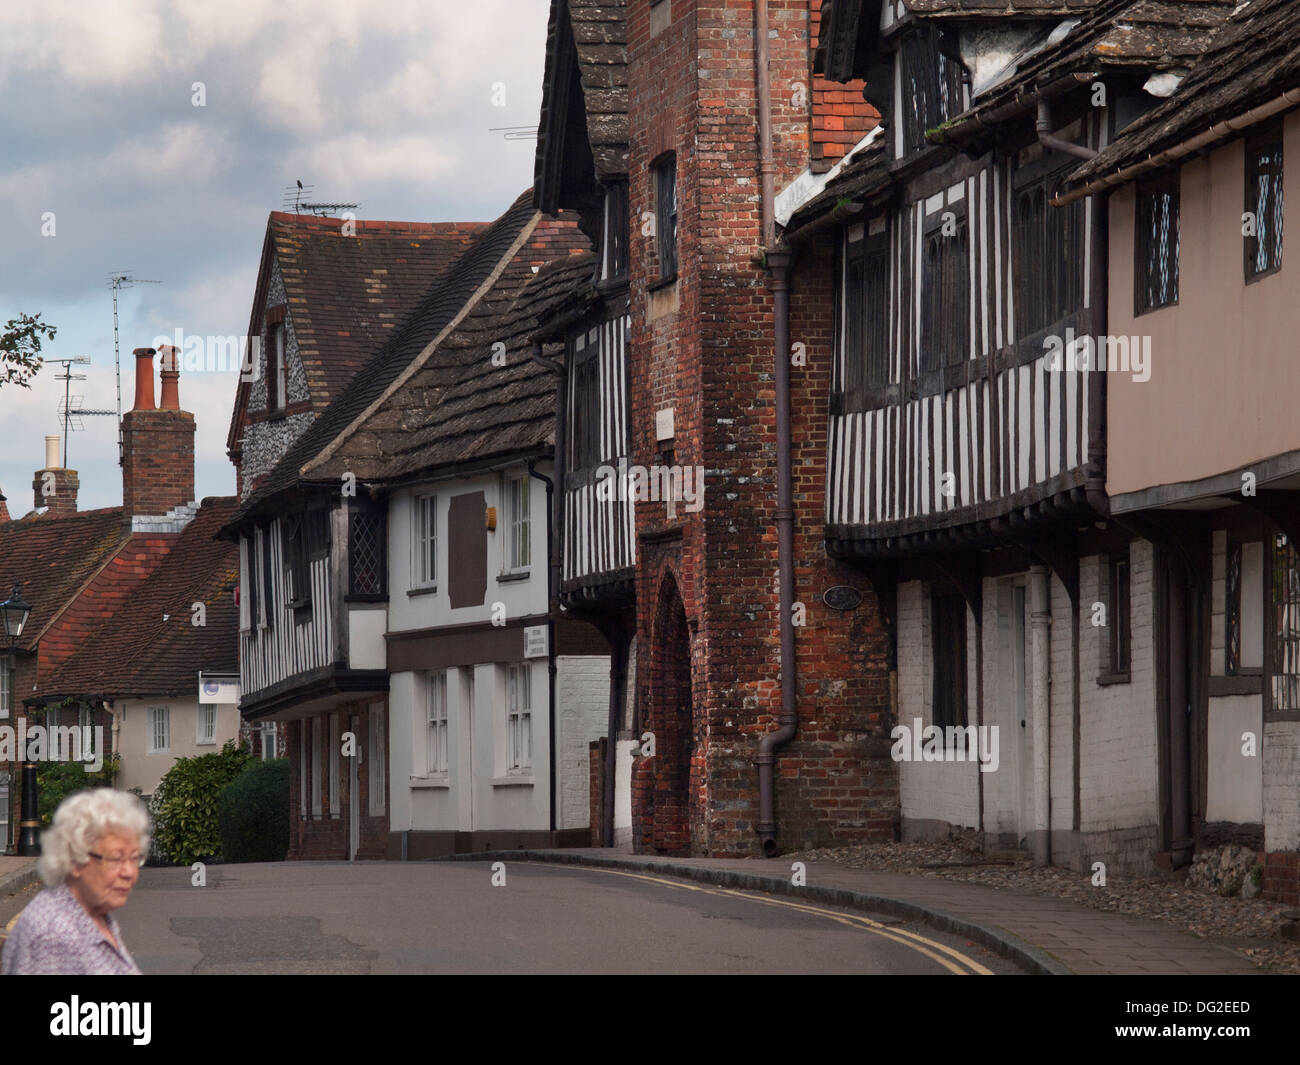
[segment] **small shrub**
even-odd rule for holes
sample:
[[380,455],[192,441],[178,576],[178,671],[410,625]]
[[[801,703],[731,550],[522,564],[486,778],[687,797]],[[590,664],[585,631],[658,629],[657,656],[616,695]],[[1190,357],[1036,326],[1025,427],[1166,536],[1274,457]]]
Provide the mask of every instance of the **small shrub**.
[[219,753],[180,758],[162,779],[151,798],[158,854],[173,864],[188,865],[196,861],[218,860],[222,856],[217,817],[217,801],[222,788],[241,773],[252,759],[251,752],[230,739]]
[[222,789],[217,805],[220,838],[223,858],[230,862],[283,861],[287,855],[290,841],[289,809],[290,791],[290,766],[287,758],[255,762]]

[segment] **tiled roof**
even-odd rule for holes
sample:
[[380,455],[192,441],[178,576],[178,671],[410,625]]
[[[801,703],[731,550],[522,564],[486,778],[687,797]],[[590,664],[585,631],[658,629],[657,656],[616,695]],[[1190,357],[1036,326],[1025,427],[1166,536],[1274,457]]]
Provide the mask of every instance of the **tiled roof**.
[[[251,494],[234,519],[239,520],[267,506],[270,498],[299,484],[307,468],[392,388],[405,386],[404,378],[414,372],[427,348],[488,291],[522,246],[532,247],[522,257],[529,265],[542,266],[560,253],[585,248],[586,242],[572,222],[542,227],[537,241],[529,241],[542,218],[532,205],[532,189],[521,194],[510,208],[480,234],[446,277],[432,287],[404,326],[389,338],[329,407],[307,428]],[[329,481],[309,470],[307,476],[313,481]]]
[[1125,129],[1112,145],[1073,173],[1070,184],[1079,185],[1140,163],[1220,123],[1278,98],[1282,93],[1300,87],[1300,4],[1293,0],[1250,0],[1239,5],[1199,62],[1171,96]]
[[[445,339],[421,371],[403,389],[391,395],[321,471],[337,476],[348,468],[365,480],[398,480],[429,470],[535,452],[548,452],[553,448],[557,382],[552,374],[530,358],[533,334],[545,318],[588,288],[596,260],[593,253],[559,257],[535,273],[521,255],[514,260],[462,324]],[[494,363],[492,356],[496,344],[504,345],[496,350],[503,364]]]
[[[551,214],[560,206],[569,206],[559,188],[566,172],[585,182],[589,176],[580,172],[590,166],[592,178],[606,179],[627,174],[629,145],[626,0],[551,0],[534,182],[539,204]],[[574,144],[571,137],[580,128],[585,129],[585,144]],[[575,99],[574,81],[581,95]]]
[[567,0],[576,48],[585,104],[589,140],[598,173],[603,176],[626,173],[629,135],[625,0]]
[[904,0],[905,7],[912,13],[923,15],[946,15],[959,14],[973,16],[1041,17],[1059,14],[1077,13],[1092,6],[1098,0]]
[[130,521],[123,508],[115,507],[58,517],[30,515],[22,519],[0,523],[0,600],[7,599],[16,581],[20,582],[23,597],[33,607],[20,647],[31,651],[41,634],[68,606],[78,593],[117,553],[131,538]]
[[[272,211],[268,221],[257,288],[250,317],[249,336],[260,335],[272,257],[278,261],[313,407],[322,410],[393,331],[399,327],[437,278],[443,275],[488,223],[426,223],[359,220],[351,223],[356,234],[343,236],[344,219]],[[239,389],[228,445],[233,448],[249,387],[245,382]]]
[[[124,604],[120,604],[52,675],[40,681],[41,698],[60,698],[72,695],[93,695],[107,697],[182,694],[196,692],[198,671],[238,673],[238,608],[233,599],[238,577],[238,549],[235,544],[214,539],[215,532],[232,517],[238,501],[232,497],[213,497],[203,500],[196,517],[174,541],[169,552]],[[195,602],[204,603],[205,625],[194,625],[192,607]]]
[[1102,0],[1057,44],[1031,51],[1011,76],[980,95],[974,105],[948,125],[936,140],[960,140],[978,130],[982,120],[1015,101],[1018,95],[1036,87],[1049,85],[1071,74],[1094,73],[1103,75],[1110,71],[1132,69],[1145,71],[1186,70],[1202,56],[1233,10],[1236,0]]

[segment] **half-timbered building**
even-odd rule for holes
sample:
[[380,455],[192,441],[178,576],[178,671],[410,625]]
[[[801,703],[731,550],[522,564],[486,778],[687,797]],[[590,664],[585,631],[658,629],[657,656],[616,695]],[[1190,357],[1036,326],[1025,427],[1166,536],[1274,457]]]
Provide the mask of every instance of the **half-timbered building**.
[[[566,292],[574,274],[539,274],[547,264],[587,250],[572,221],[545,221],[531,205],[531,190],[481,233],[255,486],[227,533],[239,536],[246,561],[243,714],[252,721],[288,720],[294,823],[291,857],[417,857],[477,847],[556,843],[567,826],[589,838],[588,744],[594,739],[586,719],[603,719],[607,662],[599,637],[578,647],[548,611],[550,476],[553,388],[547,369],[532,360],[526,333],[538,325],[519,289],[553,298]],[[561,662],[565,655],[598,659],[598,664]]]
[[895,758],[901,762],[902,829],[905,839],[972,829],[988,847],[1030,848],[1038,861],[1139,870],[1188,846],[1189,823],[1177,815],[1178,760],[1186,757],[1184,708],[1179,689],[1160,685],[1168,652],[1132,619],[1179,606],[1167,594],[1180,577],[1166,553],[1107,519],[1107,378],[1143,374],[1143,346],[1107,345],[1107,205],[1095,196],[1058,202],[1066,176],[1169,90],[1229,13],[1231,4],[1148,5],[1109,0],[1091,9],[1032,0],[996,6],[928,0],[836,0],[823,25],[818,67],[832,81],[860,77],[885,126],[819,182],[795,183],[785,198],[785,238],[796,250],[833,244],[835,372],[829,415],[825,532],[828,551],[861,567],[891,602],[898,677]]
[[1284,241],[1288,209],[1300,199],[1300,10],[1283,0],[1244,2],[1170,98],[1134,122],[1111,145],[1075,173],[1061,202],[1107,201],[1110,331],[1150,343],[1150,374],[1112,376],[1109,389],[1107,490],[1112,520],[1132,530],[1176,568],[1154,611],[1133,612],[1132,640],[1154,643],[1169,669],[1155,678],[1185,710],[1185,728],[1171,731],[1172,765],[1160,765],[1175,785],[1170,813],[1201,850],[1232,842],[1259,853],[1265,896],[1300,903],[1300,628],[1297,624],[1300,446],[1294,414],[1300,395],[1292,358],[1300,326],[1294,250]]
[[626,19],[624,3],[555,0],[551,7],[534,189],[535,205],[550,215],[570,209],[595,250],[591,272],[550,315],[535,339],[558,339],[564,345],[562,358],[553,364],[557,382],[556,461],[561,472],[559,502],[561,559],[560,600],[572,615],[587,618],[603,632],[611,648],[610,697],[605,737],[595,768],[600,784],[600,824],[593,824],[595,840],[604,846],[631,842],[631,764],[638,739],[633,718],[635,678],[635,493],[626,489],[630,444],[627,362],[630,316],[628,276],[632,228],[628,207]]

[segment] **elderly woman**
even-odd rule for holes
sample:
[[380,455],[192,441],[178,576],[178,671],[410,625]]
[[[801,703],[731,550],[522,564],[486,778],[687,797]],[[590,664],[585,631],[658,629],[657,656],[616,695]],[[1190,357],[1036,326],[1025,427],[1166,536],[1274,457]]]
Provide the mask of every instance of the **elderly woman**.
[[75,793],[64,800],[56,811],[51,828],[42,835],[42,854],[36,869],[47,887],[23,911],[3,947],[3,974],[135,975],[140,972],[125,945],[112,911],[124,906],[138,877],[140,865],[148,853],[150,822],[143,803],[130,793],[103,788]]

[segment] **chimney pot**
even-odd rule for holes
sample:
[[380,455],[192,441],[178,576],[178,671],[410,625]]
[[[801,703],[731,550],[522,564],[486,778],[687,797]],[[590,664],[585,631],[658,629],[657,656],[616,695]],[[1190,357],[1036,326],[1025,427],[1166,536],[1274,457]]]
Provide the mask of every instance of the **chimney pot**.
[[45,469],[60,469],[59,452],[60,437],[57,435],[45,435]]
[[135,348],[134,353],[136,360],[136,389],[133,410],[156,410],[153,375],[153,358],[156,353],[155,348]]
[[180,363],[179,351],[174,345],[163,345],[159,350],[161,354],[161,392],[159,410],[180,410],[178,386]]

